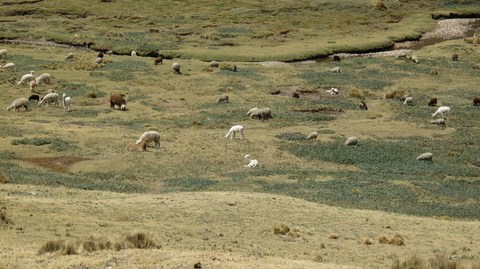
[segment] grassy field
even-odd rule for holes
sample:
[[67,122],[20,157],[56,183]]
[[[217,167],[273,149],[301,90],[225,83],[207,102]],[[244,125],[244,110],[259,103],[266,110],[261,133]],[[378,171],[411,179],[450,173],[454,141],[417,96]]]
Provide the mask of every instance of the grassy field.
[[[106,57],[102,65],[95,65],[96,51],[41,46],[1,44],[9,53],[0,63],[15,62],[16,70],[0,70],[0,101],[5,108],[16,98],[30,96],[29,86],[16,84],[21,76],[35,69],[35,76],[47,72],[55,76],[52,82],[36,90],[41,96],[49,87],[73,97],[73,111],[65,112],[62,107],[39,107],[32,101],[28,112],[0,110],[0,244],[0,268],[187,268],[200,261],[208,268],[386,268],[403,261],[435,258],[455,262],[459,268],[480,268],[477,229],[480,217],[480,156],[478,152],[478,107],[471,106],[473,97],[480,95],[478,85],[480,52],[477,46],[463,40],[446,41],[414,52],[421,64],[392,58],[348,58],[336,63],[330,60],[282,62],[268,60],[310,59],[337,51],[371,50],[382,43],[411,38],[434,26],[432,15],[454,12],[468,15],[479,8],[476,2],[466,1],[384,1],[388,9],[377,8],[369,1],[282,1],[274,5],[268,1],[222,1],[196,10],[186,1],[162,1],[163,6],[139,7],[134,13],[126,1],[94,2],[90,9],[74,3],[60,7],[53,1],[26,2],[2,1],[0,38],[41,38],[63,43],[93,42],[90,48],[114,50],[117,54]],[[144,152],[127,152],[124,147],[149,129],[161,132],[161,146]],[[431,97],[437,97],[440,105],[452,106],[445,128],[430,124],[435,107],[426,106]],[[254,106],[272,108],[274,118],[264,121],[249,119],[245,113]],[[160,50],[173,58],[156,67],[151,57],[126,56],[133,48],[143,55]],[[128,111],[111,110],[107,101],[111,93],[126,94]],[[245,140],[228,141],[223,135],[234,124],[245,125]],[[415,99],[411,107],[389,96],[394,92],[411,95]],[[260,161],[256,169],[246,169],[245,153]],[[423,152],[433,152],[433,163],[414,159]],[[359,146],[344,146],[346,137],[358,136]],[[219,69],[211,69],[204,60],[223,60]],[[277,224],[289,225],[291,232],[275,234]],[[171,71],[172,62],[180,63],[183,71],[178,76]],[[230,103],[217,103],[219,95],[229,94]],[[305,140],[311,131],[319,132],[318,140]],[[360,99],[368,103],[368,112],[358,109]],[[71,51],[77,54],[72,62],[63,59]],[[340,90],[339,96],[326,93],[333,86]],[[346,17],[325,10],[346,10]],[[460,62],[450,61],[451,54],[459,53]],[[164,17],[152,15],[154,10],[170,14]],[[333,66],[341,67],[341,74],[329,72]],[[402,17],[400,21],[388,23],[387,19]],[[300,98],[291,98],[293,91],[300,92]],[[225,67],[237,65],[236,73]]]

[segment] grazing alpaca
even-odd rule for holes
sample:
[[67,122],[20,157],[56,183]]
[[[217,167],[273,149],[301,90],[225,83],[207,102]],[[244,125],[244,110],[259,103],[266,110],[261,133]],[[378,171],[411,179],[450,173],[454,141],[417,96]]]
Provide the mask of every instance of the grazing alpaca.
[[148,142],[147,141],[143,141],[139,144],[132,144],[134,143],[127,144],[126,149],[128,151],[135,151],[142,152],[147,151]]
[[334,73],[341,73],[340,67],[336,66],[338,67],[333,67],[330,71]]
[[231,140],[235,139],[235,133],[239,132],[240,134],[240,139],[242,140],[244,139],[244,135],[243,130],[244,132],[244,127],[241,125],[233,125],[225,135],[226,138]]
[[363,101],[361,101],[361,103],[359,105],[360,109],[364,110],[368,110],[367,104]]
[[163,59],[165,58],[163,54],[159,54],[157,58],[155,58],[154,63],[154,65],[163,64]]
[[298,92],[294,91],[292,94],[292,97],[295,98],[300,98],[300,96]]
[[446,114],[450,111],[450,107],[446,106],[442,106],[438,108],[435,113],[432,114],[432,117],[434,117],[438,114],[440,114],[442,119],[446,118],[445,117],[445,113]]
[[339,94],[339,90],[336,88],[331,88],[330,90],[326,90],[326,92],[331,94],[333,95],[337,95]]
[[474,97],[473,100],[473,106],[480,106],[480,97]]
[[33,75],[34,71],[33,70],[28,74],[23,75],[21,79],[17,84],[18,85],[20,85],[24,83],[29,82],[34,79],[34,76]]
[[455,52],[452,56],[452,61],[458,61],[459,57],[460,56],[456,53]]
[[436,106],[437,104],[437,98],[431,98],[428,104],[428,106]]
[[111,109],[115,109],[115,106],[118,106],[120,110],[125,111],[126,109],[126,100],[124,99],[124,95],[120,95],[114,94],[115,95],[111,95],[109,101],[110,101],[110,105]]
[[413,97],[409,96],[407,97],[406,97],[403,103],[405,105],[412,105],[413,101]]
[[136,144],[140,144],[142,141],[146,141],[148,143],[153,142],[151,141],[155,142],[155,147],[160,147],[160,134],[156,131],[146,131],[148,132],[144,132],[141,136],[136,142]]
[[249,164],[248,165],[244,165],[245,167],[254,168],[258,165],[258,161],[254,159],[249,158],[252,156],[250,155],[246,154],[248,155],[246,155],[243,157],[249,161]]
[[340,56],[336,55],[333,56],[333,61],[335,61],[340,62],[341,60]]

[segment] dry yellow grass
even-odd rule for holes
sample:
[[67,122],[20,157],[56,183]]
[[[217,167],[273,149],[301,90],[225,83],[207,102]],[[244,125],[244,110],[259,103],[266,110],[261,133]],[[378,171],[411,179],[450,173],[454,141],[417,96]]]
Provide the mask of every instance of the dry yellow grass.
[[[207,268],[386,268],[394,262],[394,256],[404,261],[414,254],[427,258],[439,252],[448,254],[457,253],[456,257],[466,256],[473,257],[480,254],[476,243],[480,241],[480,234],[475,231],[480,223],[476,221],[460,221],[415,217],[372,211],[351,210],[320,205],[284,196],[233,192],[177,193],[158,195],[145,194],[133,195],[22,185],[2,184],[0,190],[2,204],[15,224],[2,225],[0,232],[0,257],[4,267],[37,268],[66,268],[83,264],[94,269],[109,263],[116,268],[136,268],[162,266],[166,268],[189,268],[199,261]],[[37,254],[38,250],[49,241],[66,240],[71,242],[84,238],[103,238],[103,242],[120,240],[136,232],[148,234],[160,247],[156,249],[89,250],[81,247],[76,255],[65,255],[61,253]],[[405,242],[405,246],[377,243],[370,239],[389,233],[396,239],[401,235]],[[297,236],[276,234],[271,231],[279,222],[297,231]],[[368,244],[361,244],[363,237],[368,237]]]

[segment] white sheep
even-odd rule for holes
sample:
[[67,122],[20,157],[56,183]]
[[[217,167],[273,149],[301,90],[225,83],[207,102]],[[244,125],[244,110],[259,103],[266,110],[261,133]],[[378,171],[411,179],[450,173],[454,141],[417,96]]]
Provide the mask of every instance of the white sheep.
[[261,119],[263,121],[266,119],[272,118],[272,112],[270,108],[266,107],[267,108],[255,108],[248,111],[247,113],[252,119],[255,118]]
[[30,91],[33,92],[34,90],[38,85],[37,85],[35,80],[31,80],[29,83]]
[[419,60],[417,56],[413,55],[412,54],[411,58],[410,58],[413,63],[418,64],[419,62]]
[[337,95],[339,94],[339,90],[336,88],[331,88],[330,90],[326,90],[326,92],[331,94],[333,95]]
[[227,102],[228,104],[229,100],[229,96],[227,95],[221,95],[218,99],[217,103],[223,102]]
[[358,143],[358,138],[354,136],[352,137],[350,137],[346,140],[345,145],[357,145]]
[[63,98],[63,104],[64,110],[69,111],[70,111],[71,107],[72,98],[69,96],[67,96],[64,92],[62,96]]
[[244,127],[241,125],[233,125],[225,135],[226,138],[231,140],[235,139],[235,133],[240,133],[240,139],[243,140],[244,138]]
[[440,118],[438,119],[433,120],[432,119],[431,124],[435,124],[439,126],[443,126],[443,128],[446,124],[446,120],[442,118]]
[[428,152],[426,153],[424,153],[420,155],[416,158],[417,160],[432,161],[433,155],[432,153]]
[[28,107],[29,101],[27,98],[19,98],[15,100],[14,100],[12,104],[11,105],[7,107],[7,111],[10,111],[13,107],[15,110],[16,111],[20,111],[18,110],[22,107],[24,107],[25,111],[28,111]]
[[179,63],[176,62],[172,64],[172,70],[175,74],[179,74],[181,73],[180,70],[181,67]]
[[48,104],[52,102],[54,102],[55,105],[58,105],[58,94],[53,92],[54,93],[49,93],[44,96],[40,101],[38,104],[38,108],[39,107],[44,103],[46,103],[46,107],[48,107]]
[[5,49],[0,49],[0,58],[5,58],[7,54],[8,51]]
[[314,131],[312,132],[307,136],[307,140],[316,140],[318,135],[318,132]]
[[104,59],[103,57],[97,57],[95,60],[95,64],[97,64],[98,65],[103,63]]
[[445,117],[445,113],[446,114],[450,111],[450,107],[446,106],[442,106],[438,108],[435,113],[432,114],[432,117],[434,117],[438,114],[440,114],[442,119],[446,118]]
[[406,97],[403,103],[405,105],[412,105],[413,101],[413,97],[409,96],[407,97]]
[[131,56],[137,56],[137,55],[136,51],[132,51],[131,54]]
[[71,52],[69,52],[64,59],[65,60],[73,60],[75,58],[76,54],[77,53]]
[[20,81],[16,84],[19,85],[20,85],[24,83],[29,82],[34,79],[34,75],[33,77],[34,70],[30,71],[30,74],[26,74],[22,76]]
[[248,155],[248,154],[243,157],[249,161],[249,164],[243,166],[246,166],[244,167],[254,168],[258,165],[258,161],[254,159],[251,159],[251,155]]
[[136,144],[140,144],[143,140],[144,141],[148,143],[153,142],[151,141],[155,142],[155,147],[160,147],[160,134],[156,131],[146,131],[148,132],[144,132],[136,142]]
[[4,64],[6,65],[0,66],[4,69],[9,70],[13,70],[15,68],[15,64],[10,62],[11,63]]
[[337,67],[333,67],[330,71],[334,73],[341,73],[340,68],[341,67],[335,66]]
[[36,78],[35,79],[35,83],[38,85],[36,86],[40,86],[44,83],[49,84],[51,81],[52,76],[48,73],[44,73],[42,74]]
[[219,62],[215,61],[211,61],[209,64],[209,67],[214,68],[219,68]]

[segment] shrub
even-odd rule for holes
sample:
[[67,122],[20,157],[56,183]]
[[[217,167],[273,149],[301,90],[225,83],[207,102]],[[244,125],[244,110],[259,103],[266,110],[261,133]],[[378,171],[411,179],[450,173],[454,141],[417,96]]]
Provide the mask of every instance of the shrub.
[[59,251],[60,250],[64,247],[65,241],[60,239],[59,240],[55,240],[49,241],[39,249],[38,254],[50,253]]
[[279,224],[275,225],[273,230],[274,234],[278,234],[285,235],[290,231],[290,229],[287,225],[283,224]]
[[7,215],[7,213],[3,210],[1,210],[0,213],[0,224],[9,225],[9,224],[13,224],[13,222]]
[[147,249],[158,248],[158,246],[156,242],[147,235],[144,233],[140,232],[130,235],[126,236],[125,241],[127,246],[140,249]]
[[385,98],[388,99],[398,99],[402,98],[405,94],[405,92],[401,90],[395,90],[391,92],[387,92],[385,95]]

